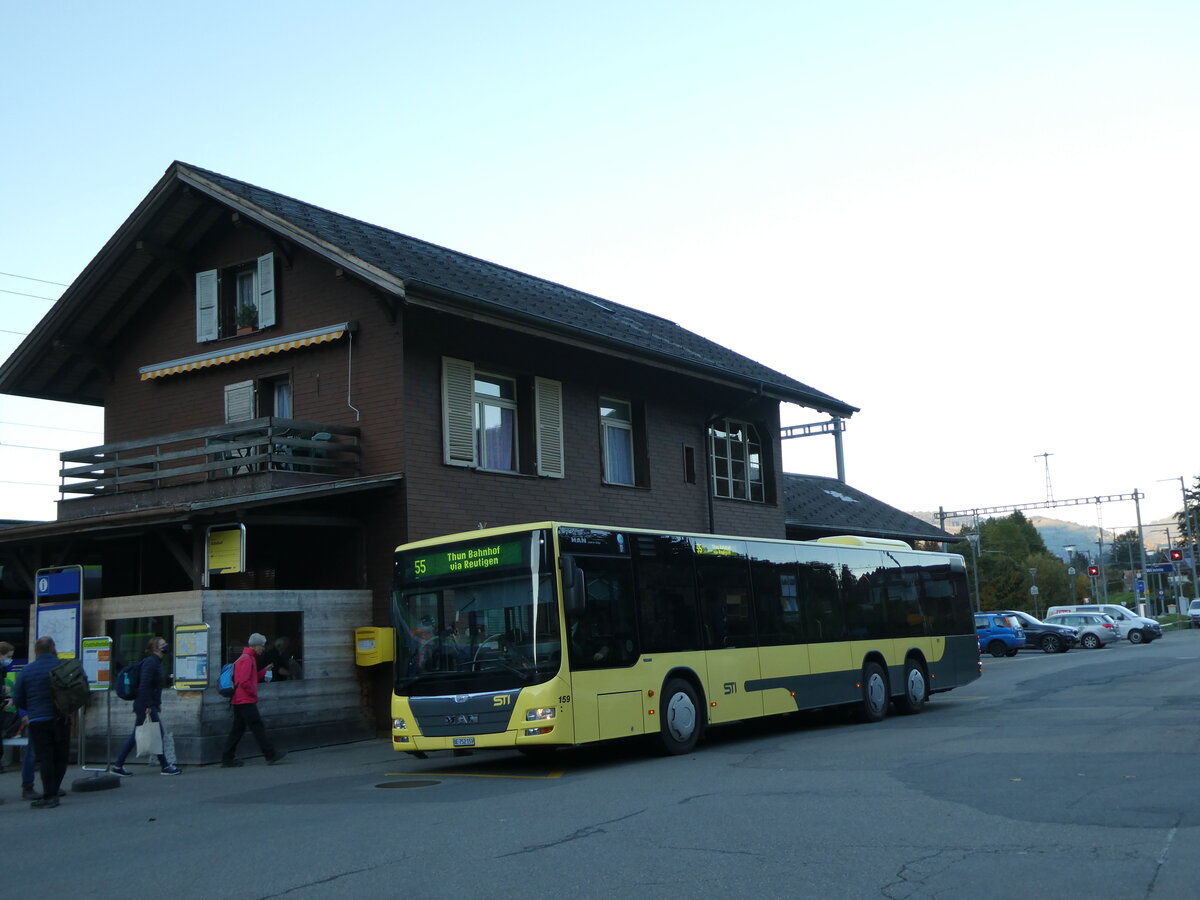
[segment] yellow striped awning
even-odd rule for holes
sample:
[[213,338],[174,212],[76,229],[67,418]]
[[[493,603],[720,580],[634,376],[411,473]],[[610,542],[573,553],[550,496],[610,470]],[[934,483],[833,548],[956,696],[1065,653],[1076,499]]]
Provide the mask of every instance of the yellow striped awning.
[[256,342],[227,349],[219,353],[200,354],[146,366],[139,367],[140,380],[144,381],[215,366],[311,346],[333,341],[356,329],[356,322],[348,322],[340,324]]

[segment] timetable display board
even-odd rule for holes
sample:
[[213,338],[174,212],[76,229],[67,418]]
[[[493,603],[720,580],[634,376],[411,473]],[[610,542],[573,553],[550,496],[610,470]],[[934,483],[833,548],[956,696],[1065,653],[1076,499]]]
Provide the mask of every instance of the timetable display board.
[[83,567],[76,565],[37,570],[35,578],[35,638],[49,637],[54,640],[59,659],[77,658],[80,654],[80,629],[83,594]]
[[174,687],[176,691],[203,691],[209,686],[208,673],[209,624],[198,624],[176,625],[174,636],[174,656],[175,670]]
[[82,664],[92,692],[108,691],[112,683],[112,638],[107,636],[85,637],[81,640],[82,655]]

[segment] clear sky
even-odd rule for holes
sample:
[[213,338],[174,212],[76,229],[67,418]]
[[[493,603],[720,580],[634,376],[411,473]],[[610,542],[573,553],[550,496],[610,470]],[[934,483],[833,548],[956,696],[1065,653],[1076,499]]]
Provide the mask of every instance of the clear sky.
[[[68,3],[4,5],[0,20],[0,346],[2,358],[51,306],[62,287],[11,276],[71,283],[175,158],[658,314],[861,408],[845,432],[847,480],[903,510],[986,507],[1045,500],[1047,459],[1056,499],[1142,491],[1145,522],[1181,508],[1179,480],[1200,474],[1200,433],[1195,402],[1200,223],[1200,3],[1186,2],[696,2],[314,2]],[[98,411],[0,396],[0,518],[53,518],[59,450],[102,442]],[[835,475],[831,438],[785,442],[786,469]],[[1131,528],[1136,510],[1130,503],[1103,506],[1105,528]],[[1095,505],[1043,513],[1097,525]],[[787,423],[819,421],[815,412],[790,408]]]

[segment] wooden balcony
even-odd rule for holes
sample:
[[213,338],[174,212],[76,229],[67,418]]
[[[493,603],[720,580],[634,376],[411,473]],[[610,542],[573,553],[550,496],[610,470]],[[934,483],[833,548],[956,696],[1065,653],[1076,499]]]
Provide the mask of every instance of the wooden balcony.
[[61,452],[59,519],[142,508],[171,505],[360,476],[360,429],[346,426],[273,417],[256,419]]

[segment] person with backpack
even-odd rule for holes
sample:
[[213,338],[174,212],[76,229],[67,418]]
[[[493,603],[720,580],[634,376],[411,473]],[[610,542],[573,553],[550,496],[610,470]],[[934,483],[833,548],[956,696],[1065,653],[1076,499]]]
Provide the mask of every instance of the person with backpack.
[[[165,732],[161,720],[162,689],[164,681],[162,659],[169,647],[168,643],[159,635],[148,640],[144,653],[144,658],[138,666],[137,691],[134,701],[135,727],[123,745],[110,771],[118,776],[127,777],[134,774],[124,768],[125,760],[134,749],[136,744],[137,727],[143,725],[148,714],[152,722],[158,723],[165,739]],[[162,775],[180,775],[181,770],[160,753],[157,757]]]
[[26,710],[24,720],[40,766],[42,789],[42,797],[32,801],[31,808],[42,809],[59,807],[60,786],[67,772],[70,731],[70,718],[56,706],[51,687],[51,672],[59,663],[54,639],[48,636],[37,638],[34,649],[36,658],[22,670],[16,684],[13,699],[18,708]]
[[222,755],[221,767],[238,767],[244,765],[243,761],[235,756],[238,743],[248,727],[270,766],[284,759],[286,752],[277,752],[267,735],[261,716],[257,708],[257,683],[271,680],[274,666],[270,664],[260,670],[257,665],[258,658],[263,653],[266,643],[265,636],[257,632],[252,634],[233,668],[233,684],[234,692],[230,702],[234,717],[233,724]]

